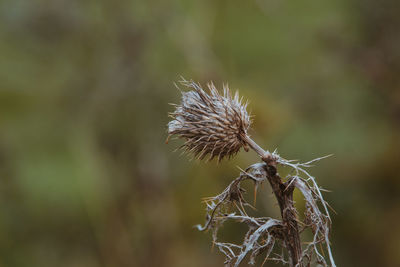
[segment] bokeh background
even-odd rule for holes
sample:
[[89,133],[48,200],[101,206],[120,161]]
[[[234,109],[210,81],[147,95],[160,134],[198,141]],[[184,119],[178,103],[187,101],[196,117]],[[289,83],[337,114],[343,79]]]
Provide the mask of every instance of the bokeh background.
[[[307,160],[327,154],[335,154],[312,169],[322,187],[332,190],[325,196],[337,213],[333,218],[332,247],[338,266],[400,266],[400,67],[400,5],[398,0],[349,0],[329,1],[311,0],[293,1],[281,0],[129,1],[59,0],[45,1],[2,0],[0,7],[0,266],[85,266],[223,266],[224,256],[217,251],[211,251],[210,234],[198,232],[193,225],[203,222],[205,211],[200,198],[216,195],[239,173],[237,166],[244,168],[258,160],[254,152],[242,152],[234,159],[220,164],[191,161],[173,150],[183,143],[175,140],[165,145],[167,113],[174,109],[167,104],[179,102],[180,94],[173,84],[182,76],[205,84],[212,79],[219,88],[225,81],[250,101],[249,109],[254,116],[252,135],[265,149],[277,149],[284,158]],[[258,211],[265,216],[280,216],[269,187],[265,186],[258,194]],[[223,241],[240,241],[242,231],[229,225],[220,236]],[[296,201],[301,204],[301,196],[296,194]]]

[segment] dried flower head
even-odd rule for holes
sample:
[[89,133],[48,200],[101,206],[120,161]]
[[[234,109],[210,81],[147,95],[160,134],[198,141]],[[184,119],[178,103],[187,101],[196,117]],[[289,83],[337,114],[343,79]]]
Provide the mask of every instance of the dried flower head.
[[205,92],[200,85],[192,81],[182,80],[181,84],[193,90],[182,93],[182,101],[180,105],[176,105],[176,110],[169,116],[174,119],[168,123],[168,129],[169,137],[175,135],[186,140],[182,147],[186,152],[191,153],[201,159],[210,154],[209,161],[216,157],[219,161],[227,156],[229,157],[234,155],[243,147],[248,152],[247,135],[247,131],[251,123],[250,117],[246,110],[247,103],[243,105],[237,91],[233,98],[228,87],[224,85],[224,91],[222,96],[212,83],[208,84],[209,93]]

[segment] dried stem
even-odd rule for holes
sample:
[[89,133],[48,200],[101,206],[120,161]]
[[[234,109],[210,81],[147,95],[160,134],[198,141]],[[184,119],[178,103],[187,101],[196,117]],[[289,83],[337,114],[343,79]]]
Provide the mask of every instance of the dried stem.
[[278,175],[276,165],[277,163],[275,158],[268,152],[263,149],[247,135],[244,138],[247,143],[261,158],[267,165],[265,165],[268,180],[272,188],[279,205],[282,218],[286,230],[286,235],[285,242],[288,249],[292,266],[301,266],[300,261],[302,253],[299,230],[297,221],[296,210],[293,204],[293,194],[294,186],[289,183],[283,183],[281,177]]
[[297,219],[296,210],[293,204],[293,196],[294,186],[289,182],[283,183],[281,177],[278,175],[276,167],[276,162],[266,162],[267,164],[265,166],[267,173],[267,178],[272,188],[279,205],[282,219],[285,230],[285,243],[289,253],[291,266],[302,266],[301,261],[302,250],[301,246],[299,230]]
[[266,158],[271,155],[268,151],[266,151],[262,148],[254,141],[247,135],[246,135],[242,137],[247,144],[262,158]]
[[[312,163],[325,157],[320,158],[304,163],[296,163],[283,159],[275,152],[271,154],[265,151],[253,141],[247,144],[261,156],[263,162],[254,164],[241,172],[240,176],[233,180],[227,188],[218,196],[205,199],[207,206],[207,219],[204,226],[197,225],[198,230],[204,231],[211,229],[213,233],[214,245],[226,255],[225,265],[230,266],[238,266],[250,254],[249,264],[255,264],[255,257],[265,252],[265,260],[279,261],[292,267],[310,266],[312,262],[328,267],[321,244],[325,244],[331,267],[335,266],[329,242],[330,217],[326,207],[327,205],[315,180],[305,169]],[[265,217],[257,218],[248,216],[245,210],[245,206],[250,206],[243,197],[244,191],[241,187],[241,182],[252,179],[256,188],[262,183],[268,180],[279,205],[282,221]],[[217,241],[218,228],[227,220],[232,220],[246,224],[249,228],[242,245]],[[299,220],[293,199],[293,191],[297,187],[305,198],[306,204],[305,218],[300,227]],[[286,177],[285,183],[277,171],[278,164],[290,167],[295,171],[296,175]],[[300,234],[305,228],[310,228],[313,234],[313,240],[302,248]],[[273,248],[279,241],[286,250],[289,258],[287,260],[284,253],[270,257]],[[239,214],[229,212],[233,206]],[[323,212],[318,208],[318,203],[322,204]],[[300,177],[300,173],[306,175],[306,179]]]

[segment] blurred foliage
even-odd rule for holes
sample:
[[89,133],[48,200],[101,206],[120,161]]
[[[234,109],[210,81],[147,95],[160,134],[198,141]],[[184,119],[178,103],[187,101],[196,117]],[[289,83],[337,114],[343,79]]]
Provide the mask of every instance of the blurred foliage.
[[[223,256],[210,250],[210,236],[196,231],[192,226],[203,221],[204,211],[199,199],[218,193],[239,173],[237,166],[244,168],[258,160],[254,152],[242,153],[233,160],[220,163],[189,162],[187,158],[171,151],[181,143],[174,140],[165,146],[168,103],[179,101],[179,93],[172,83],[181,76],[205,83],[212,79],[220,87],[224,81],[250,100],[250,109],[254,117],[253,136],[265,149],[277,149],[284,158],[307,159],[333,153],[333,157],[322,162],[312,170],[321,185],[333,191],[326,195],[338,214],[334,217],[332,243],[338,266],[400,266],[400,179],[398,170],[400,141],[400,4],[397,0],[303,1],[262,0],[242,1],[209,0],[201,1],[146,1],[2,0],[0,4],[0,83],[0,237],[0,266],[222,266]],[[266,185],[259,194],[259,212],[277,217],[277,207]],[[240,239],[240,232],[228,227],[223,238]]]

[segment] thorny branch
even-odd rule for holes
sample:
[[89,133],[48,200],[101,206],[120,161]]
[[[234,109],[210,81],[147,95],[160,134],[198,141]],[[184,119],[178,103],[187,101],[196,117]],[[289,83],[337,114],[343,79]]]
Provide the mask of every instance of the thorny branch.
[[[223,192],[217,196],[204,199],[207,207],[206,220],[204,226],[199,225],[195,226],[201,231],[212,230],[213,244],[226,256],[225,265],[237,267],[248,255],[250,264],[255,264],[256,257],[262,254],[264,258],[263,265],[267,260],[276,261],[293,266],[310,266],[313,262],[325,266],[336,266],[334,262],[329,241],[331,222],[328,210],[328,205],[322,197],[321,191],[314,178],[306,170],[311,164],[324,158],[318,158],[308,162],[302,163],[290,161],[282,158],[275,152],[271,153],[263,151],[264,155],[263,162],[254,164],[241,172],[239,177],[233,180]],[[274,219],[267,217],[252,217],[248,215],[245,208],[251,206],[244,198],[245,191],[241,186],[241,181],[250,180],[254,182],[255,189],[265,181],[269,181],[281,210],[282,220]],[[247,225],[248,229],[242,244],[236,244],[218,241],[218,229],[228,220],[235,221]],[[304,217],[302,221],[298,218],[296,209],[293,204],[293,191],[297,187],[304,197],[306,203]],[[277,171],[277,165],[290,167],[295,175],[286,176],[286,182],[283,182]],[[309,242],[301,244],[299,235],[307,228],[311,229],[314,237]],[[281,244],[282,248],[286,248],[288,255],[282,250],[282,254],[271,255],[276,244]],[[329,265],[324,256],[326,250],[329,256]],[[319,203],[323,207],[322,212],[319,207]]]

